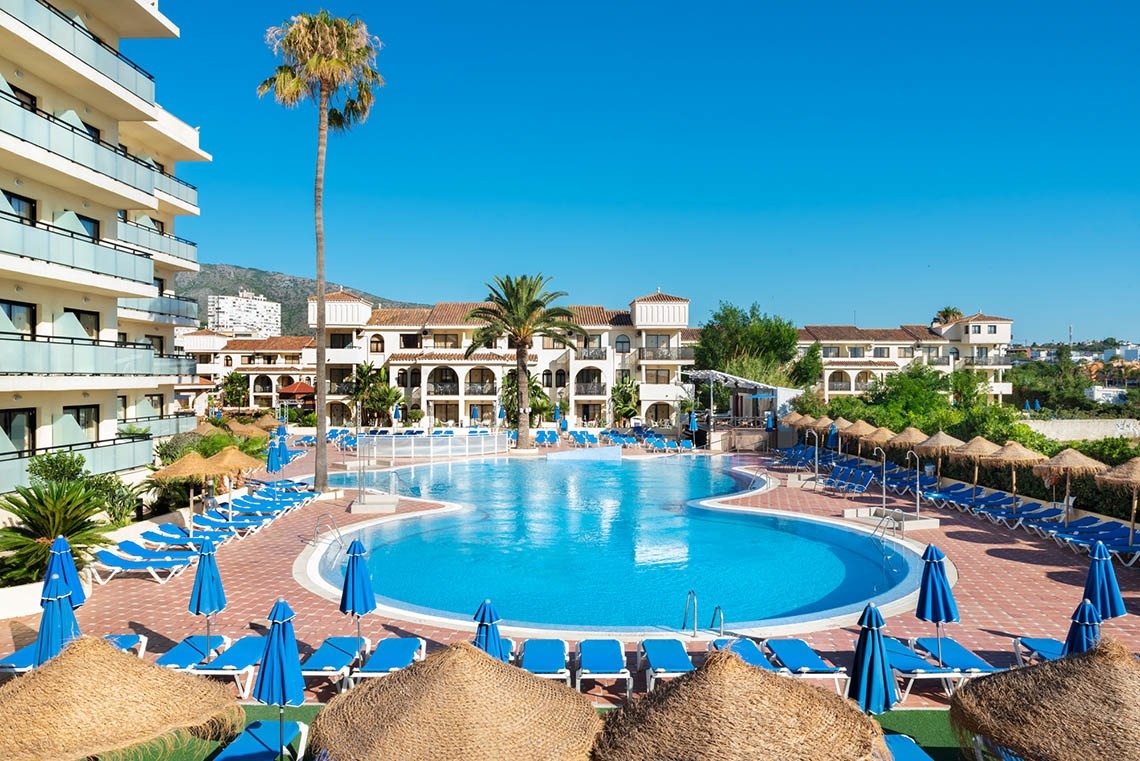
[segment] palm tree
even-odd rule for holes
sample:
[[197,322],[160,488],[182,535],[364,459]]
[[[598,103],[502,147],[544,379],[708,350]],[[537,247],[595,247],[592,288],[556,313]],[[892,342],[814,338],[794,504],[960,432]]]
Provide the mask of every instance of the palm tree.
[[114,527],[100,520],[99,516],[106,506],[103,496],[82,481],[53,481],[28,487],[16,486],[15,493],[6,495],[0,502],[0,507],[13,515],[18,521],[13,525],[0,528],[0,551],[6,554],[4,568],[0,573],[0,580],[14,584],[30,582],[43,577],[47,567],[52,541],[59,535],[67,538],[78,564],[81,568],[88,552],[106,542],[105,534]]
[[[500,403],[506,412],[506,424],[517,426],[518,415],[517,386],[517,373],[515,369],[511,369],[504,376],[501,387]],[[537,376],[531,374],[528,379],[528,403],[532,410],[531,419],[537,416],[543,420],[548,411],[554,409],[549,399],[542,387]]]
[[489,347],[506,335],[515,345],[516,376],[528,380],[517,384],[518,434],[518,448],[531,448],[528,408],[529,404],[530,375],[528,364],[529,352],[537,337],[549,337],[570,345],[575,337],[588,337],[587,331],[573,321],[573,314],[569,308],[550,305],[567,293],[544,291],[550,279],[540,275],[498,276],[487,286],[490,290],[485,306],[476,307],[469,312],[466,319],[483,323],[474,333],[471,345],[466,348],[465,356],[470,357],[479,349]]
[[[384,86],[383,78],[372,67],[381,44],[361,20],[338,18],[321,9],[317,14],[298,14],[277,27],[267,29],[266,42],[284,61],[257,89],[260,97],[272,91],[276,102],[291,108],[308,99],[317,100],[318,111],[317,154],[314,189],[314,211],[316,254],[316,411],[316,445],[314,487],[318,490],[327,489],[326,382],[325,247],[323,213],[323,195],[328,130],[344,131],[366,120],[374,102],[373,87]],[[339,109],[335,104],[344,97]]]
[[959,308],[952,306],[946,306],[939,310],[935,315],[934,320],[939,323],[945,325],[964,316],[963,312]]

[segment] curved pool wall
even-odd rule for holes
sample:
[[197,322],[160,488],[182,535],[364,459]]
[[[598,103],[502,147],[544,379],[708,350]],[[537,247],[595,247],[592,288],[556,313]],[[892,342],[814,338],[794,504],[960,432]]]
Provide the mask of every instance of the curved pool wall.
[[[373,486],[387,486],[387,478],[401,478],[401,493],[445,505],[441,509],[390,516],[345,530],[377,546],[370,554],[381,612],[394,618],[462,629],[472,627],[470,616],[481,599],[491,595],[509,627],[540,632],[616,633],[676,631],[680,627],[687,589],[696,589],[702,620],[721,604],[727,616],[726,630],[769,634],[803,632],[853,623],[868,600],[889,612],[912,608],[922,570],[919,555],[912,543],[870,536],[870,530],[828,519],[730,505],[757,480],[749,473],[729,472],[735,458],[723,457],[657,458],[667,462],[649,467],[649,457],[625,462],[677,473],[683,459],[722,463],[708,472],[715,496],[686,499],[677,504],[655,505],[631,521],[612,521],[609,532],[631,528],[637,539],[621,547],[633,563],[620,567],[591,553],[591,538],[603,525],[589,523],[590,509],[568,516],[565,529],[559,527],[550,484],[527,482],[527,490],[538,495],[541,506],[508,517],[474,504],[484,490],[472,462],[410,467],[367,475]],[[307,586],[326,597],[337,598],[344,559],[337,543],[299,559],[297,570],[322,577]],[[480,554],[492,554],[497,575],[518,579],[522,589],[501,588],[485,592],[492,584],[478,581]],[[792,584],[787,584],[789,561],[777,558],[769,564],[751,562],[758,556],[777,554],[775,549],[790,549],[808,569]],[[540,559],[544,547],[565,541],[567,531],[586,544],[584,551],[550,559]],[[600,481],[603,502],[621,502],[621,489],[608,491],[603,472],[590,470],[571,480],[575,484]],[[681,570],[680,577],[660,582],[635,578],[640,568]],[[526,601],[552,582],[563,586],[536,609]],[[462,505],[447,497],[445,472],[461,483]],[[700,569],[716,565],[715,582],[692,580],[688,569]],[[630,601],[644,596],[654,616],[629,613]],[[482,463],[535,462],[503,457]],[[596,463],[573,463],[563,467],[595,469]],[[503,519],[516,522],[504,536]],[[391,548],[402,545],[391,565]],[[611,616],[614,610],[633,616]],[[579,607],[586,600],[594,610]]]

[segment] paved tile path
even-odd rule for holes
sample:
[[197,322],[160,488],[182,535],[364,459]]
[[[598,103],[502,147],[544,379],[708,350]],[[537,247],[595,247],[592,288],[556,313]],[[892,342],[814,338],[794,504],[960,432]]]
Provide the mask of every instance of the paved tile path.
[[[1064,637],[1069,617],[1081,598],[1088,560],[1052,542],[1002,528],[971,516],[929,508],[943,521],[938,529],[908,532],[909,539],[937,544],[958,567],[959,580],[954,590],[963,622],[949,625],[946,632],[996,665],[1012,664],[1012,635]],[[221,548],[217,557],[229,604],[217,617],[214,631],[234,637],[265,630],[265,617],[276,598],[284,595],[296,612],[295,630],[304,650],[315,648],[327,635],[354,633],[353,621],[339,613],[336,603],[310,592],[292,579],[292,564],[312,539],[317,515],[330,511],[341,527],[375,517],[347,513],[353,491],[341,498],[316,502],[279,519],[259,533]],[[204,630],[204,622],[186,611],[194,574],[192,570],[162,586],[147,578],[123,577],[95,589],[89,601],[76,612],[84,633],[95,634],[131,631],[148,635],[150,653],[162,652],[184,636]],[[740,504],[836,518],[857,501],[873,507],[881,502],[878,494],[853,500],[781,484],[770,492],[732,500]],[[373,615],[365,618],[362,632],[374,641],[387,636],[421,635],[432,649],[470,638],[470,632],[438,628]],[[1106,623],[1102,632],[1140,650],[1140,570],[1115,567],[1130,615]],[[850,667],[856,628],[850,627],[812,633],[803,636],[832,662]],[[34,639],[39,616],[0,620],[0,651],[7,652]],[[933,627],[908,613],[888,617],[886,633],[899,638],[931,635]],[[945,698],[934,688],[919,685],[905,705],[909,707],[945,705]],[[300,476],[311,472],[311,456],[290,464],[287,475]],[[617,700],[618,690],[599,684],[591,693],[601,701]],[[314,699],[328,699],[331,689],[310,682]],[[421,503],[401,500],[398,511],[423,510]],[[888,497],[890,506],[913,507],[913,501]],[[705,643],[692,643],[693,652],[703,652]],[[334,471],[344,460],[337,455]],[[772,474],[784,478],[779,468]]]

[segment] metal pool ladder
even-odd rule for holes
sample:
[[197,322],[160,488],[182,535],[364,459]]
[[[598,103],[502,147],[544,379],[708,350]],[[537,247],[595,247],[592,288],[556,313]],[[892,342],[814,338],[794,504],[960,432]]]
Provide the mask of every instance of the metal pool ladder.
[[696,638],[698,625],[697,618],[697,596],[694,590],[689,590],[686,599],[684,616],[681,628],[683,630],[688,626],[690,607],[692,611],[692,636]]
[[343,538],[334,517],[331,513],[323,513],[317,517],[314,529],[314,535],[311,544],[315,547],[319,542],[322,527],[331,531],[332,536],[341,548],[345,548]]
[[712,617],[710,620],[709,629],[712,630],[719,618],[719,633],[720,637],[724,636],[725,621],[723,608],[718,604],[714,609]]

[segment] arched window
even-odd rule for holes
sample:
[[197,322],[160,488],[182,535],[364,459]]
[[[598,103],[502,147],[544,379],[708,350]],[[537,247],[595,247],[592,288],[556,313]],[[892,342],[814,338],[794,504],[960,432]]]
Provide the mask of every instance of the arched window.
[[562,388],[566,386],[567,375],[566,370],[560,369],[555,372],[555,387]]
[[625,335],[619,335],[615,341],[615,352],[620,354],[630,353],[630,346],[631,346],[629,337]]
[[397,374],[397,387],[404,388],[408,387],[407,378],[408,380],[408,372],[404,369],[400,369]]
[[547,388],[551,387],[552,383],[552,378],[553,376],[551,371],[548,369],[542,372],[541,381],[542,387]]
[[422,376],[420,368],[412,368],[410,375],[410,385],[413,387],[419,387],[422,383]]
[[378,335],[373,335],[370,339],[369,349],[371,353],[382,353],[384,350],[384,344],[382,336]]
[[225,355],[224,360],[224,367],[233,367],[233,359],[231,355]]

